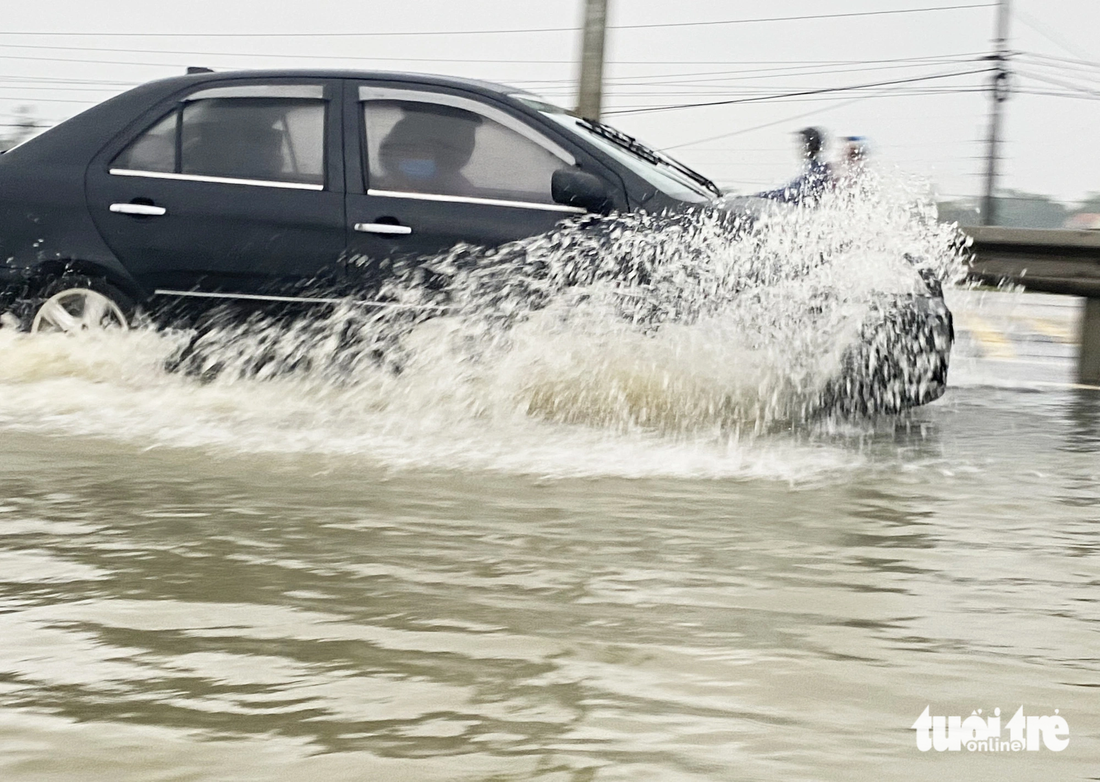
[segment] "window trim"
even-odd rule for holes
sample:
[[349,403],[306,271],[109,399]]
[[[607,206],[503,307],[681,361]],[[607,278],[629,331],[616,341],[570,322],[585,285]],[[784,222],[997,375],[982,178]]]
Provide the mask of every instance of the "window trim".
[[361,171],[367,194],[456,203],[465,203],[583,213],[584,209],[551,203],[538,203],[529,201],[458,196],[443,194],[380,190],[370,188],[371,178],[369,144],[367,137],[365,104],[376,101],[401,101],[448,106],[472,112],[497,123],[527,139],[560,160],[567,166],[578,166],[577,158],[565,148],[529,124],[499,108],[477,99],[422,89],[372,86],[360,84],[357,91],[358,118]]
[[213,176],[149,171],[115,168],[110,168],[109,173],[115,176],[140,177],[181,181],[189,181],[211,183],[229,184],[297,190],[323,191],[326,185],[273,180],[260,180]]
[[526,123],[503,110],[478,100],[452,95],[446,93],[412,89],[383,87],[360,85],[358,91],[358,99],[361,114],[364,103],[385,100],[414,102],[443,105],[466,110],[483,116],[513,130],[557,157],[568,165],[576,167],[577,161],[574,155]]
[[503,110],[474,99],[437,92],[422,90],[368,86],[360,85],[358,93],[361,114],[364,103],[385,100],[414,102],[443,105],[468,111],[480,115],[497,122],[525,137],[571,166],[577,166],[577,161],[574,155],[526,123]]
[[170,115],[175,117],[175,164],[178,169],[182,164],[183,111],[186,105],[195,100],[218,99],[282,98],[320,102],[323,110],[322,140],[322,183],[291,182],[280,180],[255,179],[209,175],[185,174],[178,171],[168,172],[149,171],[108,166],[109,175],[185,181],[316,191],[325,191],[329,184],[329,137],[335,103],[325,92],[325,84],[255,84],[201,89],[177,99],[171,108],[130,138],[113,154],[112,162],[140,138]]
[[585,214],[586,210],[582,208],[560,204],[552,204],[513,200],[448,195],[371,189],[367,188],[367,196],[398,198],[441,202],[496,206]]
[[323,84],[250,84],[212,87],[191,93],[182,98],[180,102],[187,102],[196,100],[238,98],[244,99],[255,98],[283,98],[303,100],[325,100]]

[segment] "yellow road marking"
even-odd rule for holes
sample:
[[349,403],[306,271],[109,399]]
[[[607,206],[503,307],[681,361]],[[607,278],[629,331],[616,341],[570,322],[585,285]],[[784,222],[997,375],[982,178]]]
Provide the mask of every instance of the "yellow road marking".
[[962,321],[962,329],[970,333],[978,343],[984,355],[989,358],[1000,359],[1012,359],[1017,356],[1010,340],[1001,332],[992,327],[985,319],[971,313],[956,313],[956,318]]
[[1069,344],[1076,343],[1076,338],[1071,328],[1059,321],[1048,319],[1031,317],[1026,319],[1033,330],[1058,342]]

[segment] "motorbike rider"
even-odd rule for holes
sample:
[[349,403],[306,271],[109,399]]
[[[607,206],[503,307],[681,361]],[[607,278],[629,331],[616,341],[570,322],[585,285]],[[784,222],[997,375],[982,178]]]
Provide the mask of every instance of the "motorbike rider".
[[808,127],[798,132],[799,146],[803,162],[803,170],[796,178],[780,188],[755,194],[758,197],[789,203],[813,205],[820,201],[823,195],[835,186],[836,178],[829,165],[823,158],[824,134],[820,128]]

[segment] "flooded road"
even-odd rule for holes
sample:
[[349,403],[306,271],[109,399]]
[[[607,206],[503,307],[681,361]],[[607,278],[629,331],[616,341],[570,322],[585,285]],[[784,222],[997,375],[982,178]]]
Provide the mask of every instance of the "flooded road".
[[[952,301],[962,329],[946,398],[906,415],[864,423],[781,428],[751,435],[724,428],[659,433],[540,420],[453,420],[441,400],[411,399],[396,419],[353,407],[359,391],[279,382],[206,386],[158,372],[140,360],[154,335],[127,334],[125,343],[74,348],[60,340],[6,342],[0,401],[0,778],[7,780],[601,780],[1099,779],[1100,765],[1100,392],[1072,387],[1072,299],[959,293]],[[933,714],[967,716],[978,709],[1065,717],[1071,734],[1067,749],[995,753],[918,751],[911,726],[927,705]]]

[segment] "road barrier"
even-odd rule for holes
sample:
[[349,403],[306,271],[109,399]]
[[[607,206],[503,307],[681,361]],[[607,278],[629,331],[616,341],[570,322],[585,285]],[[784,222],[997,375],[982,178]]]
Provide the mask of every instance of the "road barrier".
[[1032,291],[1085,297],[1085,305],[1080,327],[1078,374],[1080,383],[1100,386],[1100,231],[1053,230],[994,227],[968,227],[963,229],[972,239],[971,278],[992,284],[1014,283]]

